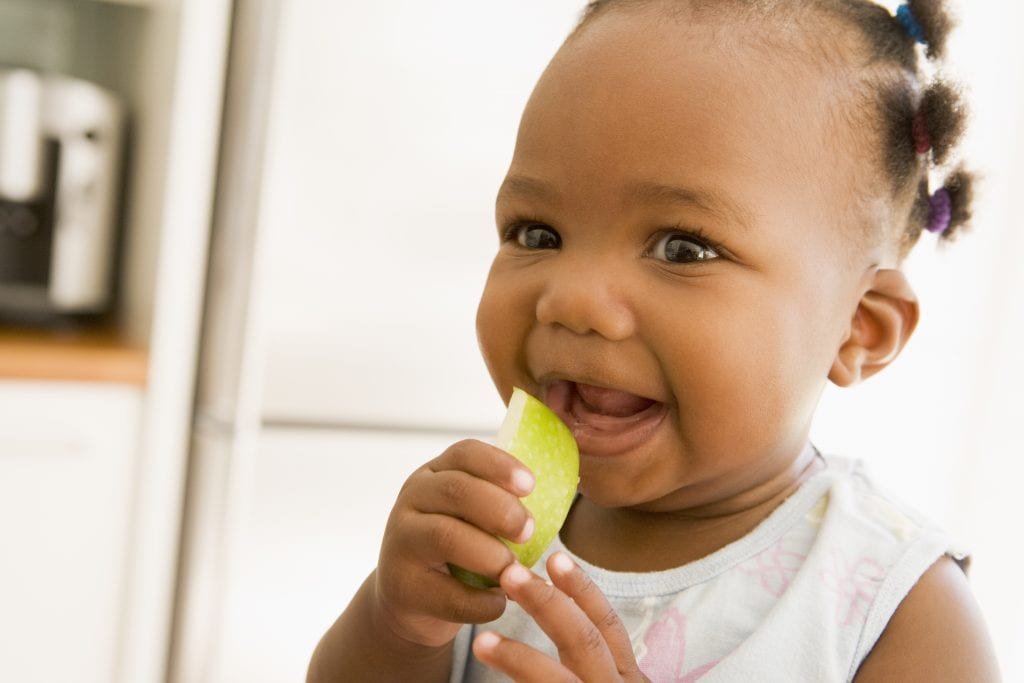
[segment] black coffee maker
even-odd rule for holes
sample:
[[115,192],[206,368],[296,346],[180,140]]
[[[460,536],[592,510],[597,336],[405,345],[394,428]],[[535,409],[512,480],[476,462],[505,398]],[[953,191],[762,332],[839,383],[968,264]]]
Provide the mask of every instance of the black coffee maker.
[[106,90],[83,80],[24,69],[0,69],[0,316],[63,316],[106,313],[111,306],[121,175],[123,115],[119,100]]

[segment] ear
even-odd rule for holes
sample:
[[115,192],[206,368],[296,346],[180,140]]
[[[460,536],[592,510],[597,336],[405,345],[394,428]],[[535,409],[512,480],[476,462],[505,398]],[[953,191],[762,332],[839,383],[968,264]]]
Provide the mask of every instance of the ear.
[[900,270],[883,269],[875,272],[867,290],[860,299],[851,321],[849,335],[839,348],[828,377],[833,383],[842,387],[850,386],[869,377],[885,367],[895,359],[903,348],[917,325],[919,314],[918,301],[904,274]]

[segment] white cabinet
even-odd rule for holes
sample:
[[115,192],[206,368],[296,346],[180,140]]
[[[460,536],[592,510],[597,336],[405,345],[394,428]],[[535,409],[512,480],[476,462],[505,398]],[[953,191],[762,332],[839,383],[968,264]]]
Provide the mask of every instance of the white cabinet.
[[133,385],[0,381],[0,680],[22,683],[61,681],[105,683],[114,679],[130,527],[142,391]]

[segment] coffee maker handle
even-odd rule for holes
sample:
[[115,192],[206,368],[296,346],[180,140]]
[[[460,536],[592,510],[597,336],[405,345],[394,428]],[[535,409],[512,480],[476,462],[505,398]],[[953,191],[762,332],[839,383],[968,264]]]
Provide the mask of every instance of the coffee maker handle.
[[26,202],[38,198],[43,191],[44,161],[45,152],[42,125],[43,83],[36,73],[23,69],[0,72],[0,199],[16,202]]

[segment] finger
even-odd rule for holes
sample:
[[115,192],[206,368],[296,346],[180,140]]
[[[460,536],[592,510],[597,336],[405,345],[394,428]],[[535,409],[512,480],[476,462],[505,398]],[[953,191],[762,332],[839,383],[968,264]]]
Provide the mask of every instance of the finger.
[[464,521],[444,515],[426,514],[412,514],[403,526],[393,545],[397,551],[416,564],[447,574],[447,564],[454,564],[467,570],[496,580],[503,569],[516,559],[511,550],[492,535]]
[[563,665],[538,651],[518,641],[502,637],[494,632],[484,631],[475,638],[472,645],[474,655],[479,661],[492,668],[503,673],[518,683],[542,683],[577,682],[581,679],[567,669]]
[[534,529],[533,519],[521,501],[515,496],[497,485],[460,470],[444,470],[433,472],[424,472],[406,489],[405,504],[422,513],[446,515],[459,518],[489,533],[522,543],[528,540]]
[[378,565],[391,570],[378,573],[380,587],[388,602],[397,605],[411,606],[415,612],[453,623],[480,623],[498,618],[504,609],[506,600],[501,590],[483,590],[466,586],[449,573],[448,563],[458,564],[472,571],[495,579],[514,558],[510,550],[494,537],[460,520],[442,515],[426,515],[406,512],[394,525],[393,532],[385,534]]
[[419,621],[428,624],[435,619],[454,624],[485,623],[497,619],[503,612],[506,606],[506,599],[500,589],[489,589],[483,590],[466,586],[449,575],[435,570],[404,573],[400,580],[398,572],[384,573],[378,572],[378,592],[385,605],[405,606],[401,609],[405,614],[403,620],[409,628],[415,630]]
[[466,439],[452,445],[439,457],[427,464],[427,468],[434,472],[453,470],[463,471],[477,478],[490,482],[519,497],[527,496],[533,489],[535,482],[533,475],[525,465],[506,451],[478,440]]
[[564,552],[556,552],[551,555],[547,562],[548,573],[554,584],[558,588],[574,601],[600,632],[621,674],[639,677],[641,673],[639,669],[628,633],[620,618],[604,595],[588,575]]
[[500,577],[500,584],[510,598],[532,617],[537,624],[550,638],[558,650],[561,661],[564,665],[584,680],[602,680],[618,669],[600,630],[571,598],[559,588],[548,583],[518,563],[514,563],[503,571]]

